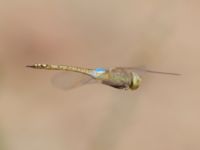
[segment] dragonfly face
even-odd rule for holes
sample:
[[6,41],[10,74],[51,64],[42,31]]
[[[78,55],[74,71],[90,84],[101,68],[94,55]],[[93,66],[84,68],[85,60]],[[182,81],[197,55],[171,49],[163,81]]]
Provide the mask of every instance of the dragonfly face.
[[139,88],[140,85],[142,80],[140,76],[137,74],[133,72],[132,73],[132,79],[131,83],[129,87],[131,90],[135,90]]

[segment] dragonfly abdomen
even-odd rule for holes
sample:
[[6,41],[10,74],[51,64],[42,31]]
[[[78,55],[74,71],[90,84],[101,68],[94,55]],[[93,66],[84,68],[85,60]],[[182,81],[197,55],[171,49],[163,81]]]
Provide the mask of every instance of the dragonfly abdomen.
[[79,67],[71,66],[61,65],[57,65],[41,64],[33,64],[35,65],[28,66],[26,67],[30,67],[36,69],[52,70],[68,71],[70,71],[82,73],[89,75],[91,75],[91,73],[92,69],[83,68]]

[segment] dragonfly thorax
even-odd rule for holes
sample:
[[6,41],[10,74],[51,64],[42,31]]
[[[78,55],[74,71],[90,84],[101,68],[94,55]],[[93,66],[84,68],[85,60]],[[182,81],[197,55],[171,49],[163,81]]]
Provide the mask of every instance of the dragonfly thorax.
[[113,87],[115,88],[122,89],[129,89],[129,87],[131,84],[132,80],[132,76],[131,72],[128,72],[122,68],[114,68],[109,70],[108,70],[97,78],[98,79],[102,81],[102,83]]

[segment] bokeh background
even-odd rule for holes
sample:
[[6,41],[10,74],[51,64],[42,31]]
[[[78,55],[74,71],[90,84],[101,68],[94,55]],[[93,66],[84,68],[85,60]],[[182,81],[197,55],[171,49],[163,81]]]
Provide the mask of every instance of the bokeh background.
[[[200,74],[200,10],[199,12],[200,2],[195,0],[186,1],[170,0],[166,1],[162,0],[113,0],[109,1],[105,0],[98,1],[90,0],[45,0],[25,1],[21,0],[11,1],[0,0],[0,150],[131,150],[135,149],[140,150],[200,150],[200,144],[200,96],[199,92]],[[161,71],[177,72],[183,75],[179,77],[156,75],[147,75],[138,91],[122,91],[105,86],[96,84],[88,85],[68,91],[64,91],[54,88],[50,81],[55,72],[27,69],[25,65],[35,63],[65,64],[92,68],[97,67],[132,66],[144,66],[150,69]]]

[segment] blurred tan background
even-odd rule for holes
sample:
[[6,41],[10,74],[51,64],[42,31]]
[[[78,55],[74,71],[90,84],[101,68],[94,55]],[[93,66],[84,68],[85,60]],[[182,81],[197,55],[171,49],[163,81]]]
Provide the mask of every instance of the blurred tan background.
[[[200,121],[199,117],[200,111],[199,77],[200,71],[200,35],[200,2],[195,0],[185,1],[171,0],[167,1],[157,0],[124,0],[118,1],[70,0],[64,1],[60,0],[20,1],[8,1],[0,0],[0,150],[134,150],[200,150]],[[140,89],[136,91],[122,91],[101,85],[88,85],[68,91],[64,91],[54,88],[50,81],[55,72],[28,69],[23,66],[35,63],[65,64],[86,67],[145,66],[150,69],[182,73],[182,77],[174,77],[158,75],[150,75],[144,80]]]

